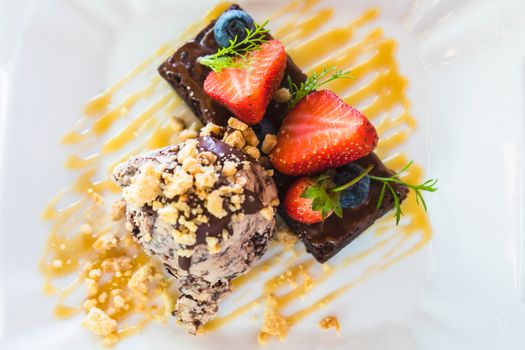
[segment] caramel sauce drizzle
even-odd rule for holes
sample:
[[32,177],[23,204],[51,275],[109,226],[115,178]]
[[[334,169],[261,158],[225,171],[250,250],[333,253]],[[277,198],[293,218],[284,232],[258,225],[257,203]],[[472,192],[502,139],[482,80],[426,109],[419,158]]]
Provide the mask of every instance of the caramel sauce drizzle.
[[[77,179],[53,198],[42,213],[42,218],[51,223],[49,238],[39,267],[45,277],[44,292],[54,295],[59,299],[54,313],[59,317],[70,317],[86,311],[81,304],[97,298],[96,306],[118,321],[118,330],[104,337],[105,344],[110,345],[127,336],[134,334],[152,320],[167,321],[176,299],[172,280],[161,273],[162,267],[155,259],[145,255],[125,229],[123,220],[111,221],[109,200],[115,199],[120,189],[109,178],[116,165],[139,153],[164,146],[177,141],[177,136],[170,127],[169,118],[175,115],[189,121],[195,120],[184,104],[158,76],[156,69],[175,49],[228,7],[231,3],[220,3],[201,20],[189,27],[175,43],[165,44],[104,92],[90,101],[84,108],[84,116],[64,135],[62,142],[74,151],[65,161],[65,167],[78,173]],[[405,143],[416,127],[416,122],[410,111],[410,103],[406,95],[407,81],[399,71],[395,56],[396,41],[386,37],[380,28],[368,29],[358,41],[355,34],[378,19],[379,11],[373,7],[343,27],[329,27],[335,11],[330,7],[317,9],[320,0],[293,0],[268,17],[274,23],[282,23],[272,31],[273,35],[284,42],[295,62],[309,73],[331,66],[351,70],[356,79],[335,81],[325,87],[341,96],[348,103],[359,107],[374,123],[380,135],[380,141],[376,151],[391,169],[400,169],[409,158],[395,151]],[[414,194],[410,193],[403,205],[405,216],[399,226],[395,227],[389,214],[374,225],[374,246],[354,253],[331,266],[318,264],[302,250],[291,255],[279,248],[270,249],[269,257],[232,283],[234,293],[244,285],[262,277],[267,279],[259,295],[225,315],[221,315],[204,327],[203,332],[215,330],[261,306],[270,294],[276,301],[275,311],[285,320],[287,327],[292,327],[361,283],[421,249],[431,240],[432,232],[426,213],[417,205]],[[311,300],[308,294],[339,271],[377,255],[360,276],[344,284],[317,300]],[[97,281],[97,290],[88,297],[85,292],[80,301],[74,297],[85,286],[91,270],[101,269],[107,259],[124,259],[129,265],[122,274],[109,270]],[[131,277],[143,268],[150,268],[154,279],[148,284],[147,294],[138,294],[128,287]],[[112,249],[94,249],[95,242],[108,232],[119,239]],[[122,96],[122,90],[143,75],[150,81],[141,89]],[[414,164],[404,180],[416,183],[422,180],[423,169]],[[302,296],[302,308],[285,316],[284,309]],[[116,289],[126,302],[126,307],[116,308],[113,294]],[[281,267],[282,273],[266,276],[271,269]],[[260,339],[283,335],[262,332]],[[130,322],[130,315],[140,314],[140,321]],[[138,112],[137,107],[146,100],[150,104]]]

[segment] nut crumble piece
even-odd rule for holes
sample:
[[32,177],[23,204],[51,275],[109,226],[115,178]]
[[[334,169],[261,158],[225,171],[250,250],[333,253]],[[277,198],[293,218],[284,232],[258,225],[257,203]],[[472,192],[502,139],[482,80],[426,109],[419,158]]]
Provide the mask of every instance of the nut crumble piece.
[[84,326],[94,333],[101,336],[106,336],[111,334],[115,332],[117,328],[117,322],[102,310],[96,307],[92,307],[85,318],[82,322],[83,327]]
[[229,145],[237,149],[241,150],[245,145],[246,144],[244,138],[240,130],[234,130],[234,131],[230,133],[225,135],[223,141]]
[[291,94],[288,88],[284,88],[284,87],[279,89],[274,93],[273,98],[277,103],[285,103],[289,102],[291,98]]
[[274,210],[272,206],[268,206],[260,210],[260,213],[264,218],[268,220],[272,220],[274,217]]
[[163,178],[165,182],[163,193],[167,198],[174,198],[175,196],[183,194],[190,189],[193,185],[193,176],[187,173],[183,168],[178,166],[175,170],[173,174],[163,174]]
[[160,172],[150,163],[146,163],[141,168],[139,173],[131,179],[131,185],[127,187],[123,190],[123,194],[126,201],[138,207],[153,202],[162,193],[160,179]]
[[253,130],[252,128],[248,128],[242,132],[244,138],[247,144],[247,145],[251,146],[256,147],[259,145],[259,140],[256,134]]
[[180,141],[184,141],[190,139],[196,139],[199,135],[197,131],[188,129],[185,129],[179,133],[178,137]]
[[210,254],[216,254],[220,252],[221,250],[221,246],[220,246],[218,238],[214,237],[206,237],[206,241],[208,250]]
[[266,154],[270,154],[274,147],[276,146],[277,142],[277,137],[274,135],[270,134],[266,134],[261,147],[262,152]]
[[248,129],[248,125],[236,118],[232,118],[234,117],[228,119],[228,126],[229,126],[234,129],[242,131]]
[[88,224],[82,224],[80,227],[80,233],[83,234],[92,234],[93,232],[92,227]]
[[292,249],[299,239],[298,237],[278,215],[277,217],[275,235],[275,239],[280,243],[287,249]]
[[340,324],[338,320],[335,316],[327,316],[320,321],[319,324],[322,329],[326,329],[335,328],[336,332],[340,330]]
[[235,162],[231,161],[225,161],[223,165],[222,172],[223,175],[226,176],[232,176],[236,174],[237,170],[237,165]]
[[106,233],[98,238],[93,244],[93,248],[100,251],[108,250],[113,248],[117,246],[118,242],[118,240],[116,236],[112,233]]
[[266,304],[264,312],[264,317],[263,326],[261,331],[258,337],[258,341],[263,344],[265,343],[268,336],[276,336],[280,338],[280,339],[284,339],[288,333],[290,326],[287,319],[278,312],[278,302],[276,298],[271,294],[269,294],[266,299]]
[[114,202],[111,208],[111,217],[113,221],[118,221],[124,218],[125,217],[126,203],[124,199],[121,199],[115,202]]
[[139,269],[133,274],[128,282],[127,287],[133,291],[139,294],[147,294],[149,287],[149,285],[153,278],[153,268],[150,264],[146,264]]
[[242,150],[244,153],[253,158],[257,160],[260,158],[260,152],[258,149],[258,148],[251,146],[245,146]]
[[226,210],[223,208],[223,204],[224,200],[221,196],[221,191],[217,190],[213,190],[209,195],[207,199],[206,207],[209,212],[213,215],[218,218],[222,218],[226,216],[227,214]]
[[176,132],[180,132],[186,128],[186,124],[184,120],[178,117],[174,116],[173,115],[170,119],[170,126],[171,126],[173,131]]
[[202,136],[218,136],[222,134],[223,132],[223,128],[218,125],[215,124],[210,122],[210,123],[207,124],[201,129],[200,134]]

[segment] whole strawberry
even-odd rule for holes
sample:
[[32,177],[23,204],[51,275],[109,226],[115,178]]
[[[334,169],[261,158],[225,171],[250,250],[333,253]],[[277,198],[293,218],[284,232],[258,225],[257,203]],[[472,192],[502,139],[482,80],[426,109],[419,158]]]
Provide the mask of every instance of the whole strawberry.
[[331,91],[322,90],[312,92],[300,100],[294,108],[286,116],[277,137],[277,144],[270,155],[270,159],[273,167],[284,174],[293,175],[304,175],[318,173],[328,169],[338,167],[368,155],[377,146],[378,136],[374,127],[362,113],[347,104]]
[[250,125],[259,123],[265,114],[266,108],[273,95],[280,85],[286,66],[287,57],[283,44],[277,40],[271,40],[261,45],[257,50],[249,52],[245,57],[238,57],[237,62],[239,67],[222,69],[218,72],[211,71],[204,82],[204,89],[208,95],[229,109],[237,118]]
[[[312,224],[320,222],[323,220],[323,216],[322,211],[313,210],[313,202],[311,198],[306,198],[304,195],[307,189],[312,188],[317,184],[317,181],[308,177],[301,177],[290,186],[284,200],[284,207],[286,212],[293,220],[307,224]],[[325,217],[329,216],[331,212],[325,213]]]

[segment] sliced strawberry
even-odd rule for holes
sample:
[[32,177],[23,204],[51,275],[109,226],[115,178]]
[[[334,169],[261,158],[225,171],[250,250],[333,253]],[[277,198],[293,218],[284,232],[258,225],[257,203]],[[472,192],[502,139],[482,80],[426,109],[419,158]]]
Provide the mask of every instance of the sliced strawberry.
[[300,175],[311,174],[338,167],[368,155],[376,147],[378,139],[377,133],[374,127],[362,113],[345,103],[333,92],[324,90],[312,92],[300,101],[286,116],[277,137],[277,144],[270,155],[270,159],[274,168],[287,175]]
[[320,222],[323,220],[322,213],[321,211],[314,211],[312,208],[313,199],[301,197],[306,190],[306,189],[316,185],[316,180],[306,177],[301,177],[290,186],[284,200],[284,207],[286,212],[293,220],[307,224],[312,224]]
[[237,118],[250,125],[260,122],[264,115],[267,106],[272,96],[278,88],[282,80],[286,64],[287,57],[283,44],[276,39],[265,43],[257,50],[250,52],[246,58],[247,62],[240,68],[228,68],[217,73],[212,71],[207,77],[204,83],[204,90],[214,99],[229,109]]

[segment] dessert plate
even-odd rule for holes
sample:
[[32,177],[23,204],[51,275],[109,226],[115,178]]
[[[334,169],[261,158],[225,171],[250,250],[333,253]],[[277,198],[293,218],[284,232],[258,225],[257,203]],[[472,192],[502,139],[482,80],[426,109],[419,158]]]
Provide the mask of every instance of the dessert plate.
[[[269,29],[286,28],[279,34],[293,42],[293,36],[318,35],[335,26],[347,26],[371,8],[379,9],[379,16],[350,33],[356,44],[381,27],[383,37],[395,39],[395,56],[401,74],[408,80],[406,107],[417,122],[417,129],[394,149],[418,161],[427,175],[440,179],[440,190],[427,198],[432,235],[415,234],[405,241],[406,249],[389,254],[370,254],[364,259],[357,258],[377,242],[378,235],[373,228],[344,249],[332,264],[355,260],[283,311],[291,315],[323,299],[320,309],[298,322],[283,341],[271,340],[266,346],[278,349],[522,349],[525,343],[525,298],[523,194],[525,63],[525,5],[524,1],[440,0],[365,1],[303,0],[286,12],[287,1],[238,1],[260,21],[273,16]],[[49,199],[78,175],[62,167],[70,151],[58,141],[80,116],[87,100],[106,89],[165,43],[174,41],[187,26],[200,19],[217,2],[147,1],[27,0],[0,4],[0,349],[101,349],[101,341],[79,325],[81,316],[58,321],[53,315],[56,300],[41,293],[44,280],[37,268],[50,227],[39,218]],[[218,346],[233,349],[256,348],[263,308],[256,307],[218,330],[196,338],[171,324],[150,323],[144,330],[116,345],[117,349],[165,348],[170,347],[204,349]],[[247,302],[260,293],[265,274],[244,286],[234,297]],[[317,323],[327,315],[336,315],[341,324],[341,331],[322,330]],[[314,16],[332,16],[330,22],[311,33],[303,21]],[[227,298],[221,308],[224,315],[235,309],[237,300]],[[317,50],[337,53],[337,42],[328,41]],[[333,301],[325,298],[338,289],[346,292]],[[308,70],[308,59],[298,63]],[[308,33],[295,32],[296,25]],[[363,107],[374,100],[363,101]]]

